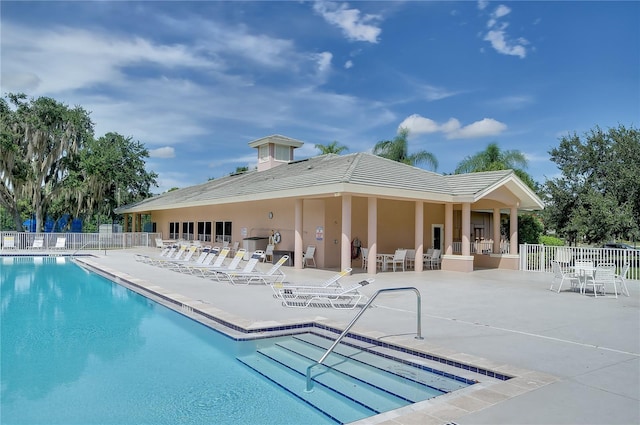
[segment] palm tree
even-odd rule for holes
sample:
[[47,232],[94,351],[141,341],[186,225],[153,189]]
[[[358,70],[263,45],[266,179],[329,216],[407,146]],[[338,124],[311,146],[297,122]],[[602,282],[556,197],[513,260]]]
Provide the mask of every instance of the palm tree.
[[454,172],[455,174],[468,173],[487,171],[495,171],[511,169],[514,170],[515,174],[529,186],[535,190],[536,185],[532,177],[523,170],[528,167],[528,162],[524,154],[516,150],[501,150],[495,141],[488,145],[486,149],[471,156],[468,156],[458,163],[458,165]]
[[438,162],[433,154],[425,151],[421,151],[411,154],[408,153],[408,140],[409,130],[405,127],[400,128],[396,137],[392,140],[379,141],[374,147],[373,152],[376,155],[399,162],[415,166],[422,163],[425,163],[435,171],[438,166]]
[[334,141],[327,145],[317,144],[316,143],[315,148],[320,150],[321,155],[328,154],[339,154],[343,152],[348,150],[348,147],[341,145],[336,141]]

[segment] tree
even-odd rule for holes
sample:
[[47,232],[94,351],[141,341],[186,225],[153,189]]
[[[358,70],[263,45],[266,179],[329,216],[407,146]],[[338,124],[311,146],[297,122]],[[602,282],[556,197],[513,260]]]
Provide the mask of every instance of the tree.
[[80,107],[71,108],[51,98],[43,97],[27,101],[25,94],[8,94],[9,102],[2,98],[0,123],[1,145],[2,151],[0,162],[0,201],[13,217],[16,229],[21,231],[21,222],[18,204],[21,199],[28,199],[36,217],[37,231],[41,231],[47,209],[63,188],[63,183],[68,176],[69,168],[74,162],[79,151],[93,135],[93,124],[89,117],[89,113]]
[[438,168],[438,162],[434,155],[426,151],[421,151],[411,154],[408,151],[408,142],[409,130],[405,127],[400,128],[396,137],[392,140],[379,141],[374,147],[373,152],[376,155],[399,162],[415,166],[421,164],[425,164],[434,170]]
[[327,145],[315,144],[315,148],[319,150],[321,155],[330,154],[340,154],[343,152],[348,150],[348,147],[341,145],[335,140]]
[[550,150],[551,160],[555,162],[562,173],[561,177],[549,180],[545,184],[546,205],[544,214],[546,225],[571,241],[583,240],[588,243],[599,243],[614,239],[637,240],[640,236],[640,173],[637,168],[640,163],[640,130],[633,128],[628,128],[620,125],[616,128],[611,128],[606,132],[597,127],[584,134],[584,141],[576,133],[561,138],[558,147]]
[[115,218],[115,210],[118,206],[136,202],[151,196],[151,187],[157,187],[157,173],[145,171],[145,160],[149,155],[148,150],[138,141],[133,141],[131,137],[125,137],[117,133],[111,132],[97,139],[91,139],[81,151],[74,172],[67,181],[65,194],[66,199],[70,201],[69,208],[75,207],[75,216],[96,212],[105,215],[111,219]]
[[524,154],[516,150],[501,150],[495,141],[488,145],[486,149],[471,156],[468,156],[458,163],[458,165],[454,172],[456,174],[489,171],[495,171],[512,169],[519,178],[533,190],[537,190],[538,188],[532,177],[524,171],[528,166],[528,162]]

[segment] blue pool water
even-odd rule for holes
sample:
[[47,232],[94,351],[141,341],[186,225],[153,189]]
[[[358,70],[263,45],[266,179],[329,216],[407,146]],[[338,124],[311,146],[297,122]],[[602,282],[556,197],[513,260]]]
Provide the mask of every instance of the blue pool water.
[[1,359],[0,368],[0,423],[5,424],[320,424],[334,423],[330,419],[240,364],[235,357],[254,349],[253,342],[237,342],[97,275],[85,271],[69,261],[63,262],[0,258]]

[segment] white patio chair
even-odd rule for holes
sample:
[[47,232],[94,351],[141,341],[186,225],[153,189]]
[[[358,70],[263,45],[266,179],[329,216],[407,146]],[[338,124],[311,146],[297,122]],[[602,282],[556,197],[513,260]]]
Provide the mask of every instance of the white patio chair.
[[314,256],[316,247],[312,245],[308,245],[305,253],[303,253],[303,267],[311,266],[310,265],[311,262],[314,266],[312,267],[317,267],[316,264]]
[[263,255],[262,260],[263,262],[270,261],[268,262],[273,262],[273,258],[275,245],[271,244],[268,244],[264,253],[264,257]]
[[584,293],[584,289],[588,281],[592,281],[595,269],[593,261],[589,260],[575,260],[574,264],[573,269],[576,275],[580,282],[580,292]]
[[390,264],[393,268],[394,273],[399,265],[402,267],[402,271],[405,271],[405,261],[407,250],[405,249],[397,249],[394,254],[393,258],[385,257],[383,260],[383,270],[387,270]]
[[553,291],[555,283],[558,282],[558,287],[557,292],[559,293],[566,279],[571,283],[571,288],[580,288],[580,282],[577,275],[574,273],[565,271],[561,266],[559,262],[555,260],[551,262],[552,265],[553,277],[551,285],[549,289]]
[[630,267],[630,263],[626,263],[623,267],[620,273],[615,276],[615,283],[616,285],[620,284],[621,288],[621,293],[622,293],[628,297],[630,296],[626,283],[626,276],[628,272]]
[[599,264],[596,268],[592,279],[585,280],[583,290],[586,294],[586,288],[591,285],[593,288],[594,297],[597,297],[598,292],[601,291],[602,295],[606,295],[607,291],[607,286],[609,285],[613,286],[615,297],[617,299],[617,289],[615,281],[616,272],[616,268],[615,264],[606,263],[608,264]]
[[429,263],[433,254],[434,249],[433,248],[429,248],[423,255],[423,265],[424,267],[428,267],[429,265]]
[[439,249],[434,249],[430,257],[427,262],[428,265],[430,269],[439,268],[441,263],[441,250]]
[[362,260],[362,268],[366,270],[367,269],[368,261],[368,252],[369,254],[368,248],[364,247],[361,247],[360,252],[361,250]]
[[407,269],[415,269],[415,260],[416,250],[414,249],[408,249],[406,255],[406,265]]

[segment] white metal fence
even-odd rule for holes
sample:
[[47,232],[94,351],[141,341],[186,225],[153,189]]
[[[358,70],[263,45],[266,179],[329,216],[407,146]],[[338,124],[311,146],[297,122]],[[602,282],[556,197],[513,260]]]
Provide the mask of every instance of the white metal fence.
[[[19,232],[0,232],[0,244],[2,244],[2,251],[5,253],[11,249],[16,250],[34,250],[34,241],[39,240],[43,240],[41,249],[47,250],[54,249],[58,238],[65,238],[65,244],[64,249],[68,251],[116,249],[123,249],[135,247],[151,247],[155,246],[155,238],[163,238],[161,233],[128,232],[124,233],[41,233]],[[13,248],[5,246],[5,236],[13,236]]]
[[631,279],[640,280],[640,251],[635,251],[623,249],[579,247],[555,246],[550,246],[535,244],[524,244],[520,246],[520,270],[542,272],[551,272],[551,261],[558,261],[560,264],[570,266],[577,260],[584,260],[593,261],[596,265],[602,263],[611,263],[616,264],[619,270],[626,264],[631,265],[626,279]]
[[[34,240],[43,239],[42,248],[37,249],[49,250],[54,249],[58,238],[63,236],[66,240],[64,249],[73,252],[89,250],[122,249],[137,247],[154,247],[156,238],[163,238],[161,233],[130,232],[120,233],[39,233],[17,232],[0,232],[0,241],[2,252],[8,253],[12,250],[34,250]],[[589,260],[595,263],[614,263],[620,268],[627,263],[631,265],[626,278],[640,280],[640,251],[634,251],[622,249],[555,246],[550,246],[534,244],[522,244],[520,248],[520,270],[536,272],[551,272],[551,261],[557,261],[565,265],[571,265],[576,260]],[[472,242],[470,253],[486,254],[492,252],[493,246],[492,242]],[[13,236],[13,247],[9,248],[4,246],[5,236]],[[501,253],[509,253],[509,244],[506,242],[501,244]],[[461,242],[454,242],[453,251],[457,253],[461,252]]]
[[[470,244],[470,254],[489,254],[493,253],[493,241],[489,240],[484,240],[486,241],[472,242]],[[510,250],[510,246],[508,241],[500,241],[500,253],[504,254],[508,254]],[[453,242],[452,248],[453,253],[458,254],[462,253],[462,242]]]

